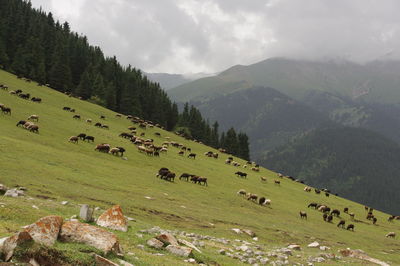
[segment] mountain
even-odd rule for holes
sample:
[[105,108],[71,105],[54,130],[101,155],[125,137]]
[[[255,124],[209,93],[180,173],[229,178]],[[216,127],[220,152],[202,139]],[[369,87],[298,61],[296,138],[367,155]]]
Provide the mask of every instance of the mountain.
[[394,142],[368,130],[346,127],[328,127],[315,130],[310,133],[272,151],[261,162],[272,169],[300,179],[313,186],[328,188],[347,198],[358,201],[377,208],[381,208],[389,212],[399,213],[400,194],[396,192],[400,190],[400,146]]
[[[254,86],[260,86],[271,87],[297,100],[303,100],[311,91],[320,91],[332,93],[355,99],[362,99],[369,102],[386,103],[396,104],[400,102],[400,91],[396,88],[400,87],[400,79],[398,75],[400,68],[400,61],[374,61],[364,64],[359,64],[348,61],[313,61],[295,60],[280,58],[271,58],[249,66],[238,65],[230,68],[213,77],[203,78],[170,90],[169,93],[174,99],[182,101],[208,99],[213,97],[213,95],[224,94]],[[242,82],[241,87],[236,87],[229,84],[236,84]]]
[[237,129],[246,133],[250,138],[251,143],[250,148],[252,158],[258,160],[265,151],[286,143],[294,137],[302,135],[309,131],[329,122],[328,118],[306,105],[294,100],[272,88],[257,87],[253,87],[246,90],[240,90],[224,96],[216,97],[208,101],[200,102],[189,102],[198,108],[204,116],[213,121],[218,121],[220,128],[225,131],[233,126]]
[[161,87],[166,90],[177,87],[186,83],[188,83],[194,80],[210,76],[213,76],[214,74],[201,73],[187,74],[179,74],[159,73],[146,73],[146,76],[152,81],[160,84]]
[[147,77],[154,82],[159,83],[162,88],[166,90],[176,87],[189,82],[193,79],[189,79],[184,76],[185,75],[178,74],[158,73],[146,73]]
[[[214,149],[157,127],[137,128],[137,134],[153,140],[156,147],[170,141],[181,144],[197,154],[195,160],[178,154],[180,148],[169,145],[168,151],[157,156],[151,156],[141,152],[129,140],[119,137],[120,133],[135,125],[123,116],[118,117],[116,112],[97,105],[37,84],[33,81],[29,82],[4,71],[0,71],[0,84],[8,85],[8,91],[0,88],[0,102],[11,109],[11,115],[0,113],[1,135],[0,183],[8,187],[25,187],[25,197],[0,197],[0,239],[14,235],[24,227],[47,215],[59,215],[67,224],[67,219],[79,214],[82,203],[93,207],[95,218],[114,205],[120,205],[124,215],[133,219],[128,220],[128,232],[105,229],[110,233],[115,234],[123,248],[123,254],[107,254],[84,243],[71,243],[59,241],[50,246],[27,243],[17,248],[12,259],[13,263],[25,263],[34,260],[42,265],[96,265],[94,254],[103,256],[117,264],[122,264],[121,260],[137,265],[187,265],[186,258],[171,254],[164,248],[156,249],[147,245],[147,241],[166,230],[180,239],[194,244],[200,251],[193,249],[190,259],[209,265],[243,265],[238,256],[254,262],[282,261],[268,253],[286,256],[281,249],[292,243],[300,244],[302,251],[291,250],[292,256],[285,257],[289,264],[305,264],[326,254],[326,262],[335,265],[360,265],[365,261],[355,258],[342,256],[338,251],[346,248],[361,249],[370,256],[393,265],[400,265],[397,239],[388,239],[384,237],[390,231],[398,232],[400,221],[387,222],[389,215],[375,209],[374,214],[378,218],[377,226],[365,219],[364,205],[331,195],[328,199],[323,195],[303,192],[304,185],[286,178],[281,179],[275,173],[262,167],[258,172],[224,163],[230,155],[221,153],[217,159],[204,156],[205,151],[219,152]],[[320,202],[342,211],[345,206],[355,213],[355,221],[345,213],[333,218],[333,223],[323,222],[321,212],[306,208],[310,202]],[[39,133],[33,133],[15,124],[33,114],[39,115]],[[114,147],[119,146],[127,149],[122,157],[95,151],[95,144],[108,143]],[[240,189],[269,198],[272,205],[262,206],[236,194]],[[196,184],[177,178],[183,173],[189,173],[208,178],[208,186]],[[177,175],[173,183],[154,176],[161,167],[167,167]],[[41,103],[32,102],[9,93],[18,89],[42,99]],[[80,133],[84,133],[95,137],[94,144],[83,141],[72,143],[67,139]],[[355,226],[354,232],[342,229],[335,226],[342,219]],[[314,241],[330,248],[328,253],[306,246]],[[237,234],[231,229],[249,229],[257,235],[254,239],[245,233]],[[74,108],[81,119],[72,119],[74,113],[62,110],[65,106]],[[234,175],[236,171],[246,172],[249,176],[243,179]],[[299,210],[307,211],[308,219],[300,219]],[[109,125],[108,129],[94,127],[95,122]],[[243,165],[247,162],[234,156],[235,161]],[[239,246],[250,251],[246,252],[237,250]],[[89,239],[91,243],[97,239],[91,235]],[[274,184],[274,179],[280,180],[280,185]],[[85,121],[89,118],[93,120],[92,125]],[[260,176],[266,177],[267,181],[260,181]],[[0,265],[3,258],[0,246]],[[386,179],[376,185],[385,185]],[[88,232],[78,231],[83,236]],[[96,223],[89,224],[98,228]]]

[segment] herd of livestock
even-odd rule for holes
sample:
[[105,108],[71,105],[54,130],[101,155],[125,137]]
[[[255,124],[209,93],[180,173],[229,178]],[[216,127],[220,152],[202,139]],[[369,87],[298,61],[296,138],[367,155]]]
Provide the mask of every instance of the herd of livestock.
[[[177,154],[192,159],[196,159],[197,154],[192,152],[191,148],[177,142],[171,141],[169,137],[165,137],[166,141],[157,146],[153,138],[145,138],[145,131],[137,135],[138,127],[143,130],[155,127],[163,129],[160,125],[129,115],[125,117],[135,125],[129,126],[127,132],[120,133],[119,137],[129,140],[132,144],[136,145],[138,152],[155,157],[159,157],[161,153],[167,153],[171,146],[178,149]],[[337,227],[343,228],[354,231],[355,226],[353,222],[346,226],[346,221],[340,216],[342,212],[338,209],[329,207],[325,204],[313,202],[308,205],[308,207],[322,212],[322,220],[329,223],[333,222],[335,216],[338,220]],[[114,147],[107,143],[101,143],[96,145],[94,150],[101,152],[123,157],[126,148],[118,146]],[[34,123],[39,121],[39,115],[31,115],[25,120],[20,120],[16,125],[35,133],[39,133],[39,126]],[[255,172],[259,172],[260,168],[258,164],[248,161],[243,165],[235,160],[231,155],[225,160],[225,164],[233,166],[237,168],[249,169]],[[207,177],[194,174],[183,173],[179,176],[179,180],[201,185],[208,186]],[[271,205],[271,200],[265,197],[259,197],[255,194],[246,192],[243,188],[236,193],[248,200],[263,205]],[[176,173],[163,166],[157,172],[156,177],[166,181],[175,182]],[[77,144],[80,140],[94,143],[95,137],[84,133],[80,133],[75,136],[68,137],[69,142]],[[22,90],[9,91],[10,94],[15,95],[25,100],[31,100],[32,102],[41,103],[42,99],[37,97],[33,97],[28,93],[23,93]],[[372,208],[365,207],[367,214],[366,219],[372,221],[372,224],[376,225],[378,219],[374,216]],[[72,119],[80,120],[81,116],[75,113],[75,109],[70,107],[64,106],[62,110],[73,113]],[[3,114],[7,115],[11,115],[11,108],[0,103],[0,109]],[[343,213],[347,214],[351,220],[356,222],[355,215],[347,207],[343,209]],[[218,159],[219,155],[217,152],[209,151],[204,153],[204,155],[211,158]],[[326,189],[321,190],[314,188],[315,194],[325,193],[325,197],[329,197],[330,191]],[[96,122],[94,126],[99,128],[108,129],[110,127],[102,122]],[[235,171],[235,175],[242,178],[247,178],[248,173],[241,171]],[[305,183],[290,176],[278,175],[279,178],[286,178],[296,182]],[[307,213],[304,211],[299,211],[300,219],[307,219]],[[400,220],[400,216],[395,216],[391,215],[387,221]],[[0,84],[0,89],[7,91],[9,86]],[[306,185],[304,192],[310,192],[314,189]],[[397,235],[393,232],[389,232],[385,237],[394,237]],[[275,179],[273,184],[278,185],[282,184],[280,180]],[[260,176],[261,182],[267,182],[267,177]],[[92,119],[85,119],[87,124],[92,124]],[[161,137],[161,132],[155,132],[154,135]],[[228,153],[223,149],[219,149],[219,153]],[[121,118],[122,114],[116,114],[116,118]],[[107,118],[102,115],[100,119],[104,120]]]

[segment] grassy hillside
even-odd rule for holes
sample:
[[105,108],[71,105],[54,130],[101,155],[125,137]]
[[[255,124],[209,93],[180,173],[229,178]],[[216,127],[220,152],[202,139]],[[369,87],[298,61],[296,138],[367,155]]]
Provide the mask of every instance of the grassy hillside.
[[[20,230],[21,226],[32,223],[44,215],[57,214],[67,218],[79,211],[79,204],[91,204],[104,210],[119,203],[126,215],[135,218],[137,222],[131,222],[127,233],[117,232],[126,253],[124,259],[138,265],[184,265],[183,259],[162,252],[165,256],[151,255],[160,252],[149,248],[139,249],[136,244],[144,244],[151,236],[145,234],[142,239],[137,234],[138,230],[159,226],[164,229],[181,230],[230,239],[244,239],[253,242],[249,237],[234,234],[230,228],[247,228],[253,230],[259,237],[258,243],[265,252],[294,243],[300,244],[303,249],[288,259],[292,262],[306,263],[308,256],[316,256],[322,252],[305,246],[315,240],[332,248],[328,253],[335,253],[342,248],[362,249],[370,255],[393,264],[400,264],[400,243],[398,239],[388,239],[383,236],[390,231],[399,231],[400,222],[387,223],[388,214],[376,211],[378,223],[375,227],[365,220],[364,206],[336,196],[328,197],[302,191],[305,185],[282,178],[280,187],[272,182],[277,178],[275,173],[263,168],[257,173],[244,169],[249,175],[247,179],[240,179],[233,174],[239,169],[223,163],[229,155],[221,155],[219,159],[205,157],[203,153],[212,149],[200,144],[182,139],[171,133],[155,128],[145,130],[146,137],[154,139],[159,145],[168,137],[191,148],[199,156],[194,160],[178,156],[178,149],[170,147],[167,155],[162,154],[160,158],[147,156],[138,152],[135,146],[117,135],[132,125],[126,118],[115,118],[115,113],[98,106],[65,95],[45,87],[38,87],[36,83],[28,83],[0,70],[0,84],[7,84],[11,90],[20,89],[44,100],[40,104],[24,100],[0,90],[0,102],[12,108],[12,116],[0,114],[1,129],[0,134],[0,182],[10,187],[24,186],[28,188],[26,198],[0,198],[0,237],[8,236]],[[323,222],[320,213],[307,208],[308,203],[316,201],[342,210],[346,206],[356,214],[355,232],[338,229],[335,225],[339,219],[334,218],[334,224]],[[178,174],[187,172],[208,177],[208,187],[193,184],[178,180],[172,183],[155,178],[155,174],[160,167],[167,167]],[[195,253],[195,258],[211,264],[230,265],[242,264],[237,260],[218,254],[217,250],[230,245],[206,241],[202,254]],[[102,142],[127,148],[126,159],[94,151],[94,145]],[[235,195],[239,188],[272,199],[271,207],[260,206]],[[15,126],[18,121],[32,114],[39,115],[40,134],[35,134]],[[81,246],[58,243],[55,248],[78,258],[88,256]],[[82,132],[96,137],[95,143],[69,143],[67,138]],[[97,128],[84,122],[88,118],[110,125],[110,130]],[[361,264],[358,260],[344,258],[338,261],[330,260],[331,264],[344,265]],[[82,120],[74,120],[71,113],[62,110],[63,105],[76,108],[76,114],[81,114]],[[298,216],[299,210],[307,210],[308,220],[301,220]],[[59,203],[64,200],[70,201],[69,205],[63,206]],[[268,177],[266,183],[260,182],[260,176]],[[350,224],[349,216],[342,214],[343,218]],[[105,121],[99,119],[100,115],[107,116]],[[161,133],[161,137],[155,136],[155,132]],[[240,159],[234,159],[243,164]]]
[[348,198],[394,213],[400,213],[399,202],[400,196],[397,192],[400,188],[400,149],[399,145],[375,133],[362,129],[343,127],[334,127],[316,130],[303,137],[270,152],[262,163],[278,171],[282,171],[289,175],[293,175],[315,186],[327,187]]

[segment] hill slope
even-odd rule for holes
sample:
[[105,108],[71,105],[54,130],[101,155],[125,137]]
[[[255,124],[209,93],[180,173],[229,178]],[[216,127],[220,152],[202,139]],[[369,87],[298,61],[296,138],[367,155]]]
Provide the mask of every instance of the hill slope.
[[262,163],[277,171],[282,171],[289,175],[293,175],[317,187],[328,187],[339,194],[356,201],[364,202],[369,205],[394,213],[399,213],[400,209],[398,205],[400,201],[400,196],[397,192],[400,188],[400,149],[399,145],[372,132],[361,129],[341,127],[319,129],[299,139],[270,152]]
[[[399,252],[400,246],[397,239],[388,239],[383,236],[390,231],[399,231],[399,222],[386,222],[388,215],[377,211],[378,225],[374,226],[364,219],[364,209],[361,205],[333,195],[329,197],[303,192],[303,185],[288,179],[281,179],[281,186],[272,184],[276,174],[264,168],[258,173],[245,169],[239,169],[224,163],[228,155],[221,154],[219,159],[205,157],[203,153],[212,149],[201,144],[189,141],[157,128],[139,129],[138,134],[143,132],[158,145],[169,138],[191,148],[198,155],[195,160],[179,156],[178,149],[170,147],[167,154],[163,154],[158,158],[139,153],[136,147],[117,135],[132,125],[126,118],[115,118],[115,113],[96,105],[70,97],[45,87],[38,87],[36,83],[28,83],[0,70],[0,84],[7,84],[10,90],[20,89],[44,100],[40,104],[27,101],[1,90],[0,102],[12,108],[12,116],[0,114],[1,131],[0,146],[2,157],[0,161],[0,182],[10,187],[23,186],[28,187],[27,198],[1,198],[0,217],[0,236],[8,236],[20,230],[21,226],[32,223],[44,215],[57,214],[67,218],[79,211],[79,204],[91,204],[104,210],[115,204],[120,204],[125,214],[138,220],[129,222],[128,233],[116,232],[126,252],[123,259],[138,265],[184,265],[183,259],[148,247],[140,248],[137,244],[145,244],[150,235],[137,236],[137,231],[157,225],[165,229],[178,230],[227,239],[232,242],[217,242],[205,239],[205,246],[200,248],[203,254],[195,253],[195,259],[209,264],[232,265],[242,265],[239,260],[218,254],[219,249],[235,249],[236,239],[248,241],[249,245],[258,245],[265,254],[289,243],[299,243],[303,249],[288,259],[292,262],[306,263],[309,256],[316,257],[322,252],[305,246],[315,240],[332,248],[329,253],[335,253],[338,248],[361,248],[373,257],[395,264],[400,264]],[[355,233],[340,229],[333,224],[323,222],[319,212],[307,209],[308,202],[324,203],[339,209],[349,207],[360,220],[351,222],[348,216],[343,213],[342,218],[356,226]],[[109,143],[113,146],[122,146],[127,149],[125,161],[119,157],[94,151],[94,144],[82,143],[74,144],[67,142],[68,138],[83,132],[96,137],[95,143]],[[167,167],[179,174],[187,172],[208,177],[208,187],[181,181],[169,182],[156,178],[155,174],[160,167]],[[239,188],[272,199],[272,205],[268,207],[255,204],[236,195]],[[88,248],[58,242],[55,248],[72,256],[89,259]],[[25,119],[32,114],[39,115],[40,134],[36,134],[15,126],[18,120]],[[257,241],[243,235],[236,235],[230,228],[249,228],[259,236]],[[328,261],[333,264],[342,265],[358,264],[362,261],[350,258]],[[89,118],[109,125],[109,130],[96,128],[84,121]],[[82,120],[71,119],[73,114],[62,110],[63,105],[76,108],[76,114],[81,114]],[[247,179],[238,178],[233,174],[238,170],[245,171],[249,175]],[[307,210],[309,220],[301,220],[298,216],[299,210]],[[66,199],[71,203],[65,207],[58,203]],[[266,184],[260,181],[260,176],[268,177]],[[105,121],[99,119],[100,114],[106,116]],[[165,256],[154,256],[158,252]],[[271,256],[270,261],[279,260]],[[234,159],[243,164],[242,159]],[[334,218],[334,223],[338,223],[338,218]],[[108,258],[118,261],[114,256]]]

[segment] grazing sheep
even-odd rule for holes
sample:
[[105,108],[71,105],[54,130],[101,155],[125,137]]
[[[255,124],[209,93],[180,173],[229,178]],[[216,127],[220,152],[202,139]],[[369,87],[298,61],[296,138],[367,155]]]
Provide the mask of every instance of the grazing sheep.
[[321,191],[318,189],[314,189],[316,194],[320,194]]
[[111,148],[109,151],[110,154],[114,155],[118,155],[119,151],[120,151],[119,148],[115,147],[116,148]]
[[79,138],[76,136],[71,136],[68,141],[74,143],[78,143]]
[[374,216],[372,220],[374,225],[376,224],[377,220],[376,216],[375,218]]
[[74,114],[73,119],[81,119],[81,116],[79,115],[75,115]]
[[312,202],[314,203],[310,203],[308,206],[308,208],[313,207],[315,209],[317,209],[318,203]]
[[325,212],[323,215],[323,220],[326,221],[328,216]]
[[119,149],[120,156],[122,157],[124,153],[126,150],[122,147],[121,147],[117,146],[119,147],[115,147]]
[[108,153],[109,152],[111,147],[110,146],[109,144],[98,144],[97,146],[96,144],[95,150],[96,150],[100,152]]
[[390,237],[391,238],[395,238],[396,234],[395,232],[388,232],[390,233],[386,234],[386,237],[389,238]]
[[328,197],[331,195],[327,192],[325,192],[325,196]]
[[304,219],[302,218],[307,219],[307,213],[303,211],[300,211],[299,214],[301,219]]
[[96,122],[94,126],[97,127],[101,128],[102,126],[102,124],[98,122],[97,123]]
[[258,172],[261,170],[257,167],[252,167],[251,170],[253,171]]
[[260,197],[258,201],[259,203],[259,205],[263,205],[266,199],[265,197]]
[[38,115],[30,115],[28,118],[28,120],[37,121],[38,123],[39,117]]
[[107,129],[109,129],[109,126],[104,124],[100,127],[102,128]]
[[196,183],[197,183],[197,181],[199,177],[199,176],[192,175],[190,179],[191,182]]
[[63,110],[68,111],[72,110],[71,109],[70,107],[63,107]]
[[85,136],[84,140],[87,140],[88,142],[92,141],[93,143],[95,138],[92,136]]
[[21,120],[15,125],[18,126],[22,125],[22,126],[27,122],[25,120]]
[[372,220],[374,217],[374,216],[370,211],[367,215],[366,219],[368,220]]
[[203,182],[203,185],[208,186],[207,179],[206,177],[200,177],[197,179],[197,183],[201,185]]
[[247,178],[247,173],[242,172],[238,171],[234,174],[236,175],[243,178]]
[[31,100],[33,102],[41,103],[42,99],[37,97],[32,97]]
[[0,108],[2,110],[3,114],[6,114],[11,115],[11,108],[3,106],[1,107]]
[[196,154],[195,153],[191,153],[186,157],[195,159],[196,158]]
[[306,186],[304,189],[304,191],[309,192],[311,192],[312,188],[311,190],[311,187]]
[[254,194],[248,193],[247,196],[247,200],[257,201],[258,197],[256,194]]
[[278,185],[280,185],[280,180],[274,180],[274,183]]
[[169,169],[165,167],[162,167],[162,169],[161,167],[156,175],[156,177],[160,177],[160,178],[165,175],[169,172]]
[[225,162],[225,164],[231,164],[232,161],[228,159],[226,159]]
[[331,215],[338,217],[340,216],[340,211],[337,209],[335,209],[331,211]]
[[31,132],[39,133],[39,126],[37,125],[30,125],[27,129]]
[[392,222],[395,218],[395,216],[393,215],[389,217],[388,220],[390,222]]
[[102,115],[101,114],[100,119],[105,119],[105,117],[106,116]]
[[166,180],[168,181],[173,182],[174,182],[174,179],[176,175],[174,174],[176,173],[170,172],[168,173],[163,177],[161,178]]
[[347,207],[345,207],[343,211],[344,213],[348,213],[349,208]]
[[265,177],[260,177],[260,178],[262,182],[266,182],[267,180],[267,178]]
[[241,196],[246,196],[246,191],[244,189],[241,189],[236,193]]
[[364,207],[365,211],[368,211],[369,209],[369,207],[365,206]]
[[182,179],[186,179],[184,180],[189,181],[189,178],[193,175],[191,175],[187,173],[182,173],[179,178],[181,180]]
[[349,215],[352,220],[354,220],[355,214],[354,213],[350,213]]
[[333,217],[332,215],[328,215],[328,218],[327,216],[326,221],[330,223],[331,221],[332,223]]
[[92,123],[92,119],[86,119],[86,123]]
[[23,94],[22,93],[18,95],[20,98],[28,100],[30,98],[30,94],[29,93]]
[[78,135],[76,136],[82,140],[85,140],[86,136],[86,134],[82,133],[81,133]]
[[180,151],[179,150],[178,155],[183,156],[184,155],[184,151]]
[[341,227],[344,228],[345,226],[345,220],[341,220],[337,225],[337,227]]
[[120,114],[116,114],[115,117],[120,118],[123,116]]
[[354,230],[354,224],[349,224],[346,229],[349,230],[355,231]]

